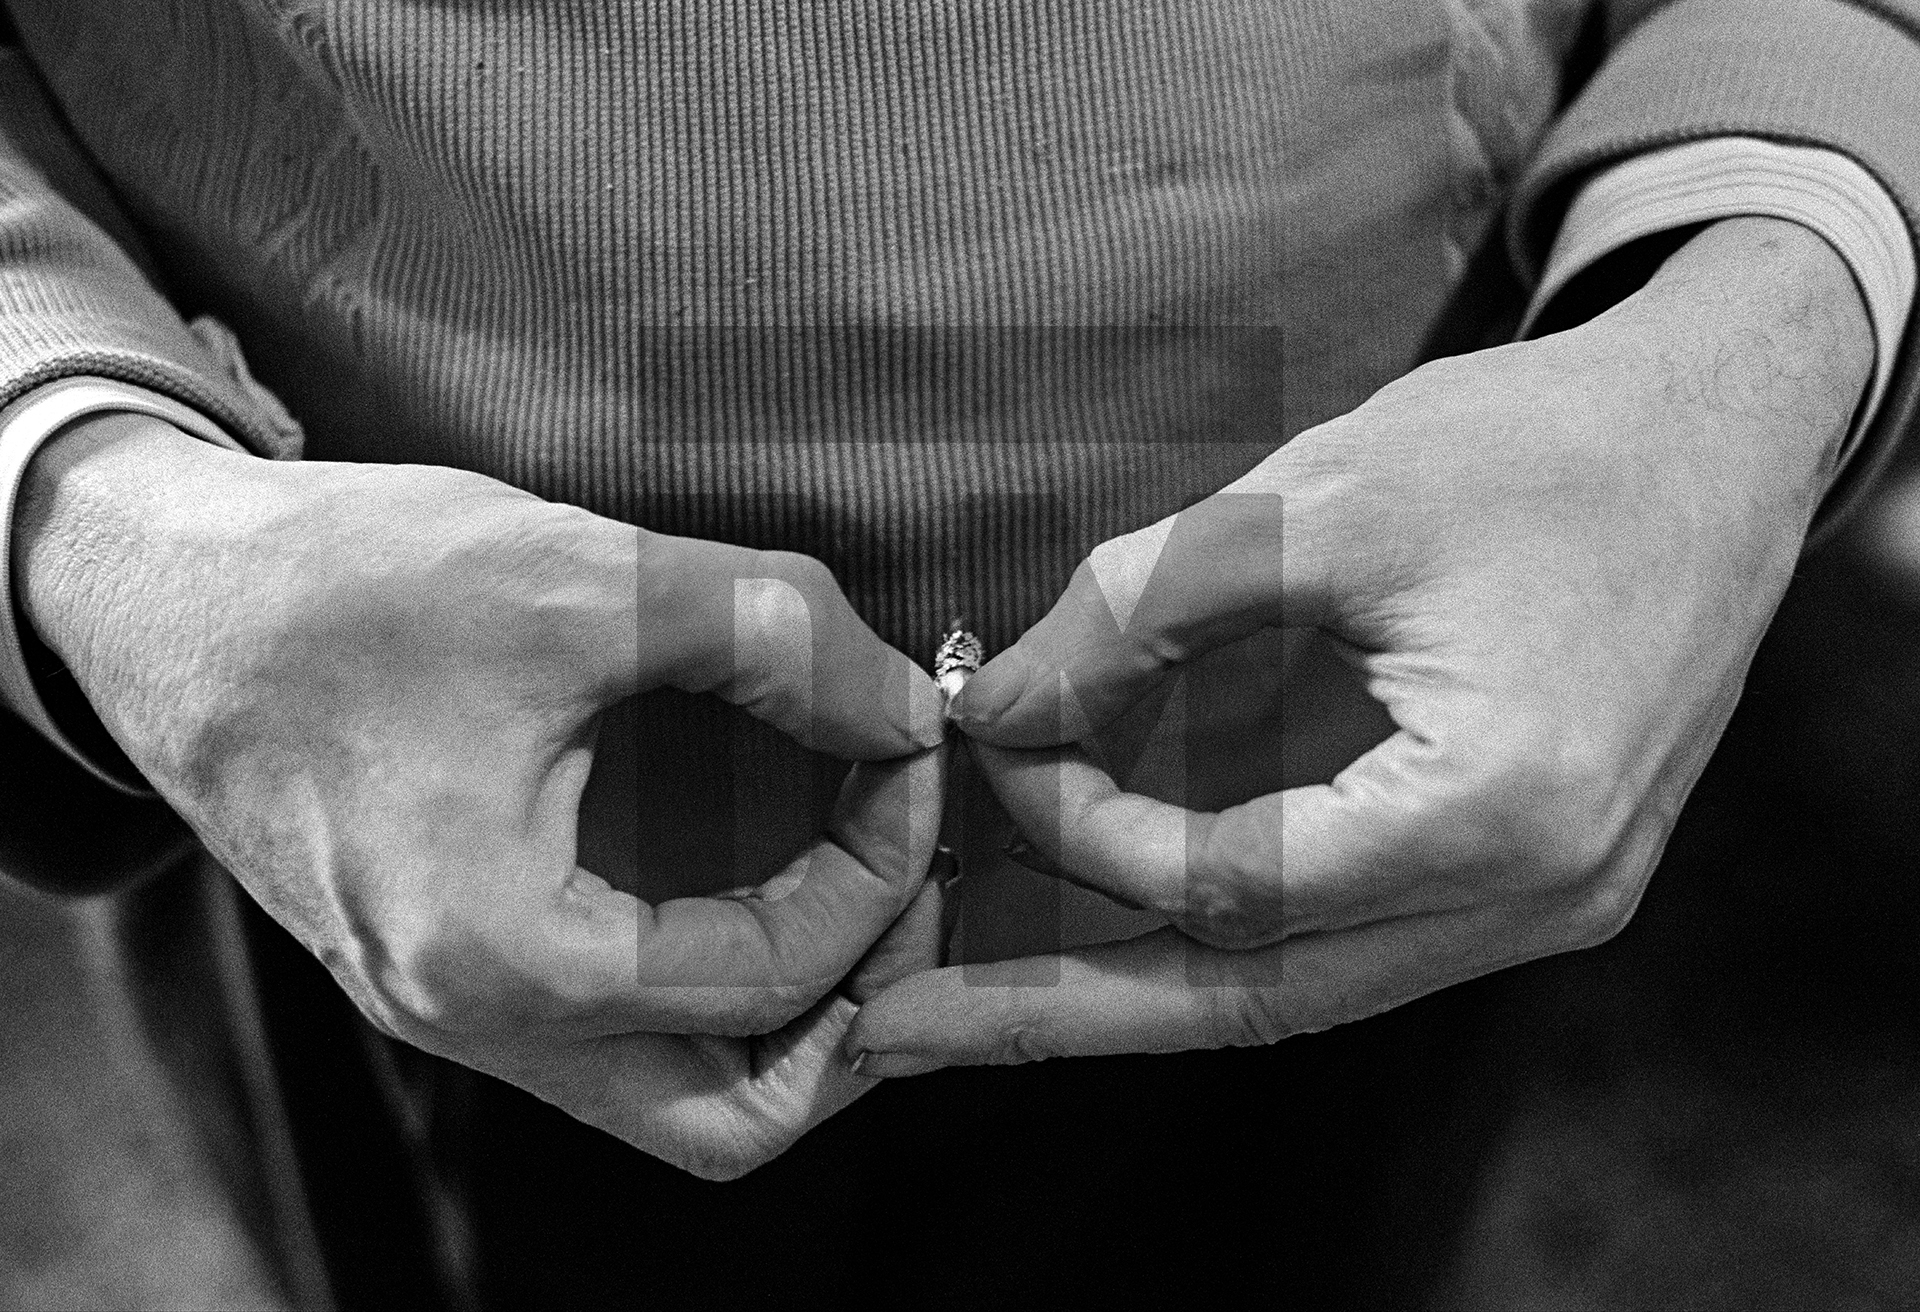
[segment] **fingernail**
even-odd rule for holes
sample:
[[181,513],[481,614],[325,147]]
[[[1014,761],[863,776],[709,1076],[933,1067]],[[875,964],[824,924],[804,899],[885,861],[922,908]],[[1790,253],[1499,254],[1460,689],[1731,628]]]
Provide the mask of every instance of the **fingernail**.
[[945,718],[951,723],[964,728],[987,725],[1006,710],[1014,698],[1005,691],[995,692],[997,686],[991,678],[984,683],[976,675],[945,706]]
[[862,1052],[853,1065],[854,1072],[868,1078],[899,1078],[920,1075],[943,1069],[945,1064],[934,1059],[902,1053]]
[[1037,665],[1017,643],[997,654],[974,676],[947,709],[948,719],[960,727],[973,731],[991,731],[997,723],[1021,706],[1027,714],[1022,719],[1030,719],[1037,706],[1027,704],[1029,697],[1041,698],[1040,708],[1052,703],[1046,692],[1062,677],[1050,665]]
[[968,694],[964,691],[946,708],[945,717],[948,724],[963,731],[979,729],[990,724],[993,718],[992,714],[975,709],[974,705],[966,700]]

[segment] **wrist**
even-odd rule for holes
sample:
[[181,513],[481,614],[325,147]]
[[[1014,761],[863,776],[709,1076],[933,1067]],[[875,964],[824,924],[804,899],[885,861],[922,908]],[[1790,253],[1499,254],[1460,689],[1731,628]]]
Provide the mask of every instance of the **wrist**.
[[17,608],[43,644],[77,673],[99,625],[154,567],[183,498],[204,502],[204,487],[195,488],[203,461],[223,458],[214,449],[160,419],[117,411],[80,419],[36,452],[23,477],[13,526],[11,567]]
[[1697,433],[1710,468],[1767,475],[1809,518],[1839,470],[1839,458],[1874,366],[1873,328],[1852,272],[1823,237],[1785,219],[1742,217],[1708,225],[1666,259],[1641,289],[1586,323],[1535,342],[1550,352],[1573,352],[1572,359],[1609,359],[1622,368],[1609,385],[1627,389],[1644,399],[1649,435],[1670,447]]
[[1584,332],[1633,336],[1659,356],[1664,389],[1675,398],[1751,419],[1782,452],[1803,456],[1816,471],[1823,492],[1871,375],[1876,347],[1865,302],[1845,262],[1825,240],[1796,222],[1767,217],[1742,217],[1711,223],[1668,258],[1639,292],[1568,336]]

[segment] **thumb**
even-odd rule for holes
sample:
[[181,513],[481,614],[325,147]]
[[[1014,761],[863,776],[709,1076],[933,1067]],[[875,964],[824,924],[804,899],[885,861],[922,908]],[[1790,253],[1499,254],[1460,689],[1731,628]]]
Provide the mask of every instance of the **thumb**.
[[972,736],[1005,748],[1050,746],[1084,739],[1119,716],[1173,668],[1282,620],[1284,500],[1278,492],[1229,489],[1155,524],[1103,543],[1079,566],[1063,595],[1047,615],[973,677],[951,706],[948,716]]

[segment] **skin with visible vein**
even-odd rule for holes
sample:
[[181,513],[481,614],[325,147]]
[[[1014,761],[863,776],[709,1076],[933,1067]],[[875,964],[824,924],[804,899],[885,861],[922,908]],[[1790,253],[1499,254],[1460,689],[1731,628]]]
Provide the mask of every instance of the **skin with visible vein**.
[[[1873,362],[1862,300],[1839,256],[1809,231],[1776,219],[1735,219],[1711,225],[1667,261],[1646,287],[1594,319],[1556,335],[1429,364],[1392,384],[1353,412],[1300,436],[1217,497],[1096,550],[1049,615],[977,674],[950,712],[1021,832],[1076,882],[1161,913],[1170,927],[1134,940],[1061,954],[1054,988],[1000,987],[971,967],[918,974],[880,993],[857,1018],[849,1043],[868,1073],[905,1076],[952,1064],[1263,1043],[1359,1018],[1493,969],[1602,941],[1624,926],[1736,702],[1752,655],[1789,580]],[[1259,795],[1206,815],[1121,789],[1091,751],[1103,729],[1200,656],[1277,625],[1315,627],[1344,649],[1395,729],[1329,782]]]

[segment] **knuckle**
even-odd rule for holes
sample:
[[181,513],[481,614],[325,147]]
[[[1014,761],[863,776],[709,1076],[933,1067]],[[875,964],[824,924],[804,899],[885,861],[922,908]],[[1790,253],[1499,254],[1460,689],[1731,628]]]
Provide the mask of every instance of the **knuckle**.
[[1518,892],[1580,897],[1611,863],[1620,841],[1621,827],[1614,804],[1616,789],[1603,770],[1576,751],[1511,744],[1492,753],[1475,768],[1457,772],[1457,786],[1430,799],[1418,822],[1423,850],[1439,874],[1467,881],[1489,878]]
[[754,1037],[777,1031],[804,1013],[814,998],[798,988],[782,986],[763,989],[756,988],[739,990],[744,996],[731,1003],[717,1024],[715,1032],[730,1037]]
[[425,1035],[457,1040],[468,1036],[481,1010],[465,990],[448,982],[422,978],[397,964],[380,971],[374,982],[375,1003],[384,1021],[382,1028],[398,1037],[420,1040]]
[[758,1144],[730,1142],[705,1144],[687,1150],[677,1164],[698,1178],[715,1183],[729,1183],[741,1179],[776,1156],[778,1151]]
[[1242,988],[1218,988],[1209,991],[1206,1031],[1213,1047],[1267,1046],[1289,1036],[1299,1027],[1285,1003],[1282,991],[1275,987],[1246,987]]
[[1617,878],[1601,878],[1593,881],[1584,894],[1573,899],[1560,918],[1557,946],[1564,950],[1578,950],[1600,946],[1624,930],[1636,911],[1642,886],[1638,882]]
[[1016,988],[997,989],[999,995],[992,1004],[992,1013],[980,1032],[985,1038],[983,1064],[1000,1065],[1016,1065],[1045,1060],[1064,1054],[1065,1048],[1049,1034],[1042,1018],[1031,1011],[1031,1000],[1022,998]]
[[1278,853],[1249,847],[1238,851],[1208,851],[1195,869],[1190,867],[1181,906],[1163,909],[1185,934],[1211,947],[1239,951],[1267,946],[1284,936],[1284,886]]
[[1230,951],[1247,951],[1265,947],[1285,937],[1285,928],[1281,913],[1279,885],[1275,882],[1270,893],[1265,889],[1227,888],[1210,884],[1189,889],[1185,905],[1175,919],[1182,932],[1207,946]]
[[378,989],[349,989],[349,993],[362,1017],[374,1030],[386,1038],[401,1042],[412,1042],[413,1029],[400,1009],[384,990]]
[[809,603],[818,604],[841,595],[838,580],[827,565],[816,557],[786,550],[771,550],[760,553],[759,562],[767,577],[778,578],[795,588]]
[[999,1034],[987,1062],[996,1065],[1014,1065],[1031,1063],[1066,1055],[1067,1049],[1043,1027],[1029,1021],[1022,1021],[1005,1026]]
[[1443,873],[1465,881],[1489,880],[1543,927],[1540,951],[1555,952],[1598,946],[1619,933],[1631,919],[1664,839],[1664,827],[1648,825],[1635,806],[1616,768],[1583,745],[1578,735],[1562,735],[1551,741],[1542,735],[1525,744],[1509,743],[1476,772],[1463,772],[1459,790],[1435,803],[1427,817],[1432,850],[1443,852]]
[[531,977],[477,927],[450,915],[402,934],[389,934],[382,946],[379,966],[372,972],[371,991],[382,1022],[409,1038],[432,1036],[453,1041],[480,1039],[555,1018],[566,1008],[563,999]]
[[784,1153],[801,1136],[803,1124],[785,1118],[767,1115],[765,1110],[736,1105],[729,1112],[694,1129],[689,1127],[672,1136],[672,1142],[663,1150],[657,1146],[651,1149],[673,1164],[703,1180],[719,1183],[737,1181]]

